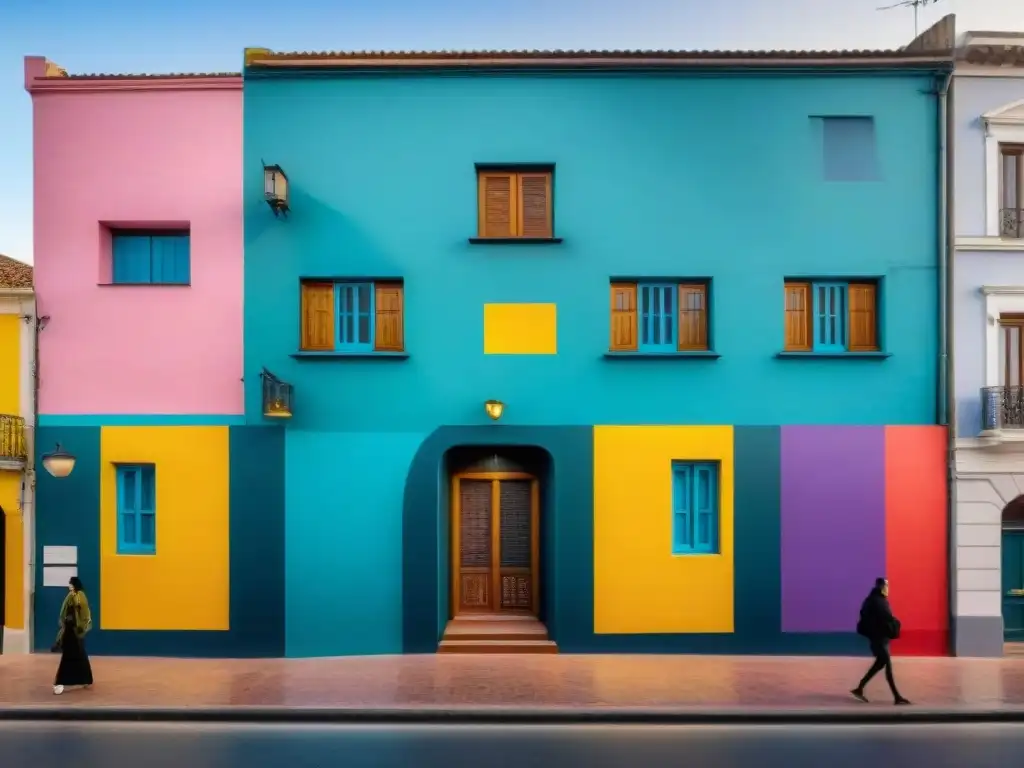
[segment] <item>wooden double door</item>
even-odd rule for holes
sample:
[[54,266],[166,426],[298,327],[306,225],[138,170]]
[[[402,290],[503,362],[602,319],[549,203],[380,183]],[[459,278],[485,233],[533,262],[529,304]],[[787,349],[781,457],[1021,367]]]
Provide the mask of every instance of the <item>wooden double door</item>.
[[458,474],[452,478],[452,612],[454,616],[476,613],[513,613],[537,615],[539,594],[539,483],[531,474],[514,472]]

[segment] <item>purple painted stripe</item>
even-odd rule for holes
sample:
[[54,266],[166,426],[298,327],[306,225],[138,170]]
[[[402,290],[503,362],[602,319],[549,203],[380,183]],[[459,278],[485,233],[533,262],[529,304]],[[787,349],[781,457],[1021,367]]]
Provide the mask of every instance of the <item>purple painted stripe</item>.
[[783,426],[781,438],[781,555],[782,631],[787,632],[854,632],[860,605],[876,578],[885,574],[885,427]]

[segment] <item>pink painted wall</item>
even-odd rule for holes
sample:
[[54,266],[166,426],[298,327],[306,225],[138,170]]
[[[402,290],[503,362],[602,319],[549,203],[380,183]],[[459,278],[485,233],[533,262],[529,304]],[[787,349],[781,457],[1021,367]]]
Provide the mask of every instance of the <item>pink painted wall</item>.
[[[40,337],[40,413],[47,415],[92,414],[241,414],[243,410],[243,348],[242,93],[240,80],[223,81],[206,90],[162,79],[149,90],[83,89],[77,81],[34,81],[34,186],[35,276],[40,315],[51,317]],[[104,224],[169,227],[187,223],[191,231],[191,286],[109,286],[110,235]]]

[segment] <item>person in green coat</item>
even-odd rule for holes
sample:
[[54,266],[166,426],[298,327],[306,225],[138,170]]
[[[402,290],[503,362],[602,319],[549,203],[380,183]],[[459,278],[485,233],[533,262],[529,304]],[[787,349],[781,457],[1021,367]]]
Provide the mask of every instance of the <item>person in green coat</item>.
[[59,630],[53,650],[61,652],[61,660],[54,680],[53,691],[56,696],[62,694],[67,686],[80,686],[88,688],[94,682],[90,663],[85,648],[85,637],[92,627],[91,614],[87,597],[81,580],[76,576],[69,580],[69,592],[61,605]]

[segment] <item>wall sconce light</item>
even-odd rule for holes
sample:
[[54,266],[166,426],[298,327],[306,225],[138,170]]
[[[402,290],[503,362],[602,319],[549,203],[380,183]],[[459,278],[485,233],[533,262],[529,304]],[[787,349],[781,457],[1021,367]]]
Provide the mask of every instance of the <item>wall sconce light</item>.
[[277,164],[268,165],[264,163],[263,167],[264,173],[265,199],[276,217],[280,214],[287,216],[289,209],[289,194],[288,179],[283,169]]
[[489,400],[485,402],[485,410],[487,414],[491,419],[496,421],[500,419],[504,410],[504,403],[499,400]]
[[56,478],[63,478],[69,476],[72,472],[76,464],[76,456],[64,451],[58,442],[54,451],[41,457],[41,463],[50,475]]
[[293,386],[280,380],[265,368],[260,374],[262,382],[263,417],[268,418],[292,418]]

